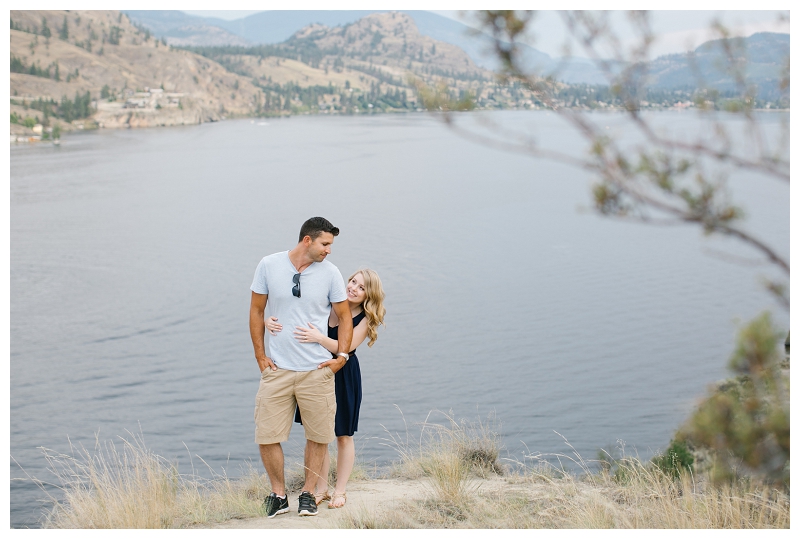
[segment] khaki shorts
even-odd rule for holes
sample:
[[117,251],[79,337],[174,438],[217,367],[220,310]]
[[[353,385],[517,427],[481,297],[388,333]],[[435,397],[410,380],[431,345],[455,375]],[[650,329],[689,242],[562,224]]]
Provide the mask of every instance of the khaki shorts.
[[283,442],[289,439],[289,435],[297,406],[300,410],[307,439],[319,443],[328,444],[335,439],[334,431],[336,407],[334,374],[329,366],[311,371],[298,372],[279,369],[275,371],[268,367],[261,374],[261,379],[255,402],[255,443],[260,444],[270,444]]

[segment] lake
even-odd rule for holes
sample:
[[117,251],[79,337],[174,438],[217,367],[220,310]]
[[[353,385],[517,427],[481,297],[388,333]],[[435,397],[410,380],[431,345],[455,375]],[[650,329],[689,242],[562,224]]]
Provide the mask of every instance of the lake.
[[[733,241],[706,237],[695,226],[652,227],[600,217],[591,211],[590,174],[567,165],[486,147],[461,137],[429,114],[229,120],[189,127],[85,133],[64,138],[61,145],[11,146],[10,340],[10,429],[11,461],[11,526],[36,527],[48,502],[27,474],[51,482],[40,447],[69,453],[71,443],[87,446],[140,432],[149,448],[189,473],[198,456],[218,472],[236,476],[248,460],[260,466],[253,438],[253,402],[260,378],[248,332],[249,288],[258,261],[267,254],[292,248],[303,220],[321,214],[341,229],[328,258],[347,276],[361,266],[378,271],[386,289],[386,324],[373,348],[358,348],[365,390],[356,442],[358,458],[382,466],[398,457],[389,435],[414,438],[431,411],[449,412],[468,421],[496,416],[508,459],[522,461],[530,454],[571,453],[561,435],[587,460],[624,441],[626,450],[646,457],[663,448],[710,384],[725,377],[738,325],[767,309],[781,327],[788,329],[789,317],[763,288],[760,277],[776,274],[769,266],[733,263],[720,253],[754,256]],[[748,211],[747,227],[789,256],[789,185],[739,172],[732,178],[731,193]],[[582,156],[587,144],[551,112],[480,113],[459,118],[468,124],[484,118],[543,138],[548,146]],[[663,112],[650,115],[662,128],[691,135],[701,128],[693,113]],[[595,115],[612,136],[632,138],[618,114]],[[301,459],[303,430],[296,426],[286,448],[288,465]],[[773,136],[788,115],[766,113],[762,118]],[[444,415],[434,412],[428,420],[442,422]]]

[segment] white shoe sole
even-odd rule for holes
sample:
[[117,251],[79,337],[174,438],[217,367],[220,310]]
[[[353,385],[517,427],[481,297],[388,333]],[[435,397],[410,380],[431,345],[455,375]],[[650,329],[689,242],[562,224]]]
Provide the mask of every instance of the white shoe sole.
[[275,514],[272,515],[267,517],[268,518],[273,518],[278,515],[287,513],[289,512],[289,508],[288,507],[283,509],[278,510]]

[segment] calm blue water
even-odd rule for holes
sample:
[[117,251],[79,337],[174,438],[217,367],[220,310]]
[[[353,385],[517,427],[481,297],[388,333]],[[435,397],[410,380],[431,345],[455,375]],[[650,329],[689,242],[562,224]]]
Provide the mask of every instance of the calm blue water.
[[[764,291],[759,279],[771,268],[729,263],[717,251],[752,255],[731,241],[704,238],[696,228],[635,225],[599,217],[590,211],[589,173],[561,164],[489,148],[463,139],[428,115],[356,117],[306,117],[261,121],[240,120],[191,127],[92,133],[67,137],[60,146],[11,147],[11,333],[10,436],[12,457],[32,476],[51,481],[39,446],[67,452],[70,441],[87,445],[141,431],[149,448],[190,472],[189,452],[233,476],[248,459],[258,464],[251,413],[259,376],[248,333],[249,284],[261,256],[293,247],[301,222],[322,214],[342,230],[329,258],[346,275],[363,265],[378,270],[387,291],[387,325],[374,347],[359,349],[365,387],[357,445],[360,459],[386,464],[398,455],[386,444],[387,432],[404,434],[433,410],[452,411],[457,418],[498,417],[510,459],[529,453],[569,453],[558,431],[587,459],[621,440],[644,456],[664,447],[709,383],[724,377],[737,325],[767,308],[786,329],[789,317]],[[748,209],[747,227],[789,254],[789,201],[787,184],[738,174],[732,184],[733,198]],[[586,144],[551,113],[509,112],[482,116],[543,137],[548,146],[581,156]],[[41,491],[11,462],[11,525],[36,526],[46,502]],[[673,132],[696,134],[699,126],[691,114],[659,113],[652,119]],[[628,137],[618,115],[597,116],[615,137]],[[286,447],[290,463],[300,458],[303,431],[296,429]],[[783,115],[764,116],[776,128]]]

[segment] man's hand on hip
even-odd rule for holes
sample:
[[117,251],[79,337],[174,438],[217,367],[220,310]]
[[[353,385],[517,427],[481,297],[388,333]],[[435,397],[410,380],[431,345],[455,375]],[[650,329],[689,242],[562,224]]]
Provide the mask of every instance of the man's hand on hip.
[[323,368],[327,366],[331,368],[331,370],[335,373],[344,367],[346,361],[342,356],[337,356],[337,358],[332,359],[320,364],[318,367],[319,369]]
[[259,368],[261,373],[267,368],[271,368],[273,371],[277,370],[277,367],[268,356],[263,358],[257,358]]

